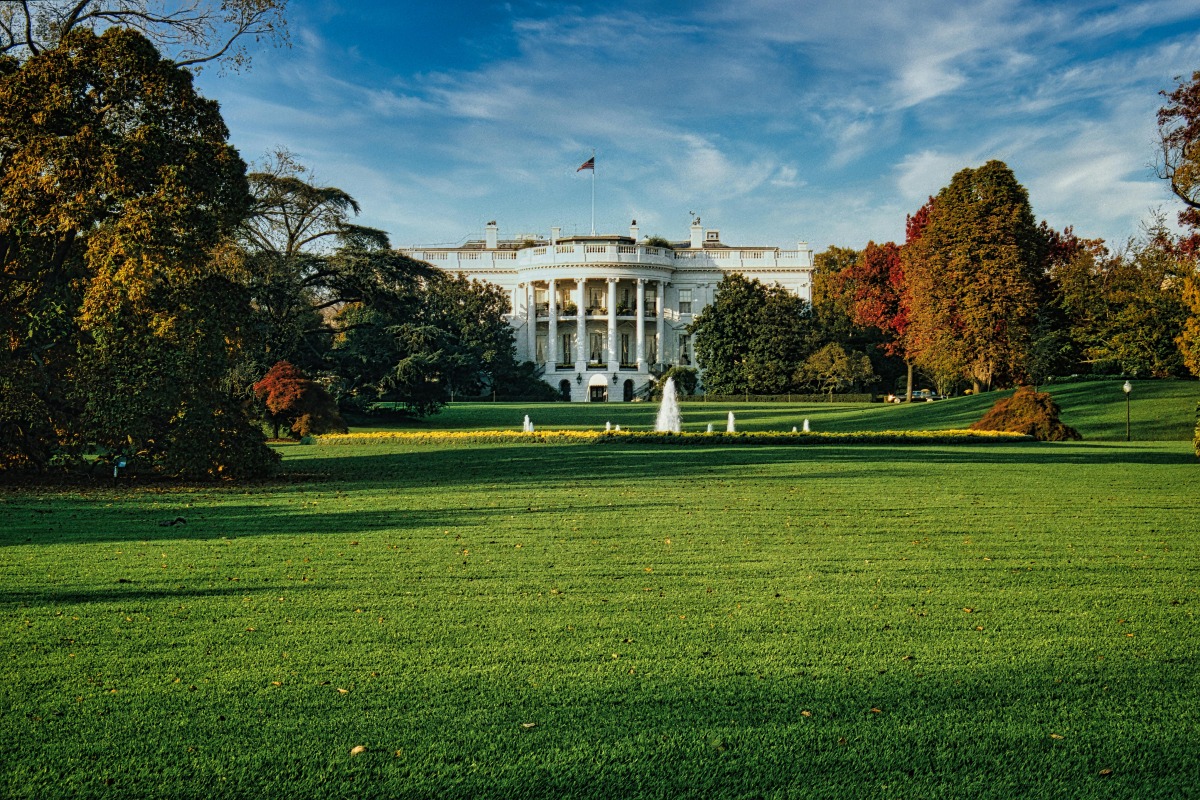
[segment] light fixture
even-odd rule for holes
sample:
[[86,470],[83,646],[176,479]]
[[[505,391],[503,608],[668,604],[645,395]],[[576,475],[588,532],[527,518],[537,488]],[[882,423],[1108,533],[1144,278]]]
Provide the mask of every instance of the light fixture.
[[1126,398],[1126,440],[1127,442],[1131,441],[1130,414],[1130,397],[1132,389],[1132,384],[1127,380],[1123,384],[1122,389]]
[[577,373],[577,384],[582,384],[583,379],[581,373]]
[[618,374],[614,372],[612,378],[615,385],[618,381]]

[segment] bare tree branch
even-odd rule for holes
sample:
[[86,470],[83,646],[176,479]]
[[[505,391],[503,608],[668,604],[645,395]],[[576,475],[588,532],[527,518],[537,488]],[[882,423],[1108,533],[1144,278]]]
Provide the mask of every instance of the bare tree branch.
[[243,42],[249,37],[287,45],[286,0],[17,0],[11,3],[0,11],[0,52],[11,52],[19,58],[32,56],[55,45],[72,30],[81,27],[99,31],[116,26],[134,28],[151,40],[178,66],[198,68],[212,61],[236,70],[250,61]]

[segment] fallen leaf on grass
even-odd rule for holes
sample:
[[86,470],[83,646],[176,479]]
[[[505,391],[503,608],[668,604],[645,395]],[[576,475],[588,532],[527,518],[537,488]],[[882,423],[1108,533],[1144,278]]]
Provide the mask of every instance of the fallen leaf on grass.
[[350,755],[353,756],[360,754],[366,751],[366,747],[361,745],[353,747],[350,751]]
[[1107,768],[1099,770],[1099,776],[1107,778],[1112,776],[1114,770]]
[[336,690],[341,694],[348,694],[349,692],[350,691],[340,687]]
[[272,685],[278,687],[283,685],[280,681],[274,681],[273,680]]
[[536,722],[526,722],[521,724],[521,727],[525,729],[530,729],[536,726]]
[[1064,738],[1062,735],[1055,733],[1051,733],[1049,738],[1056,740],[1061,740]]
[[805,717],[810,717],[812,716],[812,712],[807,710],[801,710],[801,715]]
[[882,713],[881,709],[874,707],[870,708],[871,713]]

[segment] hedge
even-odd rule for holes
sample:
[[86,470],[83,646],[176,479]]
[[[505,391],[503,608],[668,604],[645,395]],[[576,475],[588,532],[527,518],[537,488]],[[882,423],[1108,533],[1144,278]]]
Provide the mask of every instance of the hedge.
[[[680,402],[708,402],[721,403],[748,402],[771,403],[830,403],[830,394],[789,394],[767,395],[743,394],[730,395],[700,394],[692,396],[683,396],[679,398]],[[877,397],[869,393],[860,393],[856,394],[832,394],[832,403],[867,403],[876,402]]]
[[837,432],[694,432],[674,433],[651,431],[598,431],[549,430],[530,433],[498,430],[484,431],[373,432],[322,435],[315,439],[321,445],[385,444],[390,443],[414,445],[532,443],[541,444],[593,444],[626,443],[678,445],[810,445],[833,444],[951,444],[1028,442],[1034,439],[1021,433],[960,430],[930,431]]

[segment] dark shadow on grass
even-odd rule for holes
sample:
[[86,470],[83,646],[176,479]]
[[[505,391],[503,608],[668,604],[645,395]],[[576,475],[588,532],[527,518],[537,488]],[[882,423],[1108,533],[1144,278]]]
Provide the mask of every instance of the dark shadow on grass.
[[[39,590],[11,591],[0,591],[0,606],[11,604],[28,605],[73,605],[97,603],[131,603],[203,597],[238,596],[267,593],[278,593],[281,589],[277,586],[250,587],[240,583],[236,586],[216,588],[137,588],[137,583],[132,580],[111,588],[95,589],[86,589],[70,587],[49,587]],[[288,586],[288,592],[295,591],[296,587]]]

